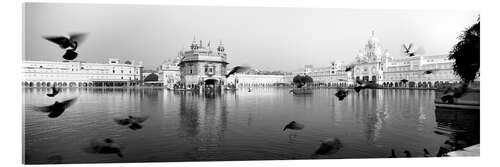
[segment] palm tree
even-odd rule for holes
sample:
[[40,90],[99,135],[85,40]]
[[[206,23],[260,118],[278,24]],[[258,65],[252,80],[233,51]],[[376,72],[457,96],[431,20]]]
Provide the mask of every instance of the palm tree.
[[455,60],[453,67],[454,72],[461,78],[463,82],[468,83],[472,82],[476,77],[479,71],[480,65],[480,22],[479,17],[476,23],[462,32],[462,34],[458,37],[460,40],[453,48],[450,52],[449,57],[450,60]]

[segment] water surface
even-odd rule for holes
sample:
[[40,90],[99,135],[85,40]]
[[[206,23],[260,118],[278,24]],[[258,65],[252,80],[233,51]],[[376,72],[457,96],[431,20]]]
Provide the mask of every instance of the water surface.
[[[478,132],[478,113],[465,112],[466,117],[465,124],[455,120],[457,112],[450,111],[436,111],[434,103],[434,90],[406,90],[392,89],[364,90],[359,93],[352,92],[341,102],[334,95],[337,89],[315,89],[312,95],[293,95],[288,93],[289,89],[281,88],[254,88],[252,92],[242,89],[238,91],[227,91],[220,94],[205,95],[188,92],[175,92],[162,89],[81,88],[65,89],[55,98],[50,98],[45,95],[50,89],[34,88],[24,88],[23,92],[24,98],[24,113],[25,149],[26,163],[61,163],[128,162],[189,161],[224,160],[264,160],[326,158],[385,158],[389,156],[391,149],[395,149],[398,156],[404,156],[403,151],[408,149],[414,157],[423,156],[424,147],[435,155],[446,140],[457,139],[455,133],[462,132],[468,133],[471,128]],[[122,158],[112,154],[90,154],[84,151],[91,140],[111,138],[125,146]],[[53,104],[55,100],[63,100],[77,96],[79,100],[58,118],[48,118],[46,114],[33,111],[31,106],[41,106]],[[123,118],[129,115],[148,115],[149,119],[144,124],[143,128],[135,131],[114,122],[114,118]],[[337,137],[342,143],[342,148],[330,155],[312,155],[319,146],[320,140]],[[305,124],[305,128],[300,131],[283,131],[283,127],[292,120]],[[478,134],[468,135],[468,145],[479,142]]]

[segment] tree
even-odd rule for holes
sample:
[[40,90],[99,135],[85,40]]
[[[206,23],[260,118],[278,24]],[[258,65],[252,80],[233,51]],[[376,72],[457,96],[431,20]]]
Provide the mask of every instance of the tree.
[[478,17],[478,22],[473,25],[462,32],[462,33],[458,38],[460,41],[454,46],[450,52],[449,57],[450,60],[455,60],[453,67],[454,72],[466,83],[472,82],[476,77],[480,67],[480,21]]
[[312,83],[313,81],[313,80],[310,76],[304,75],[305,76],[297,75],[293,78],[293,83],[299,88],[300,88],[305,85],[309,83]]
[[157,75],[153,73],[149,74],[149,75],[145,77],[144,82],[154,81],[158,81],[158,75]]

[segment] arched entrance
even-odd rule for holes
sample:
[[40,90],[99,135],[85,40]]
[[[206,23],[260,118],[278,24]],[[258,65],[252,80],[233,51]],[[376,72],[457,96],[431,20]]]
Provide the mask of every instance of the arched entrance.
[[208,79],[204,81],[204,84],[207,85],[216,85],[218,82],[218,80],[214,79]]

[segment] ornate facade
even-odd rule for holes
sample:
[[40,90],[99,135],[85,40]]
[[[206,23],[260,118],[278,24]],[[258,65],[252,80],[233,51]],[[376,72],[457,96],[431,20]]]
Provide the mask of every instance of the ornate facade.
[[178,84],[181,80],[180,73],[180,69],[178,65],[180,61],[179,56],[177,59],[173,60],[170,59],[164,62],[158,69],[159,77],[159,81],[161,81],[163,85],[163,86],[168,88],[173,89],[175,84]]
[[[389,54],[387,50],[382,47],[379,40],[375,36],[373,31],[363,50],[360,50],[357,54],[354,62],[349,65],[333,62],[330,66],[318,68],[312,68],[312,66],[306,66],[303,70],[295,72],[293,75],[285,76],[287,82],[291,82],[293,77],[298,74],[305,74],[311,76],[317,85],[339,86],[350,85],[354,84],[356,79],[369,81],[373,81],[381,85],[388,87],[400,86],[411,87],[432,87],[439,83],[451,83],[460,82],[459,77],[454,74],[452,67],[453,61],[448,59],[448,55],[438,55],[428,56],[417,54],[411,57],[406,56],[399,58],[394,58]],[[352,70],[346,72],[347,67],[352,67]],[[408,80],[408,84],[400,82],[403,80]],[[432,72],[426,75],[426,71]]]
[[220,41],[215,51],[212,50],[210,42],[204,47],[202,40],[198,42],[194,39],[189,48],[189,49],[180,52],[179,57],[180,61],[178,65],[180,69],[180,80],[181,86],[188,89],[195,88],[200,88],[200,86],[207,86],[217,88],[221,88],[225,83],[226,78],[225,78],[227,62],[227,54],[223,45]]
[[78,87],[101,86],[131,86],[138,85],[142,79],[142,63],[138,63],[130,62],[120,63],[120,60],[116,59],[109,59],[108,64],[96,63],[90,63],[75,61],[65,61],[61,62],[47,61],[23,61],[22,73],[23,77],[23,86],[30,87],[49,87],[53,86],[66,87]]

